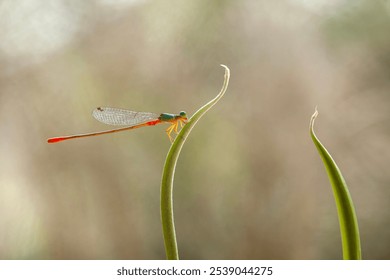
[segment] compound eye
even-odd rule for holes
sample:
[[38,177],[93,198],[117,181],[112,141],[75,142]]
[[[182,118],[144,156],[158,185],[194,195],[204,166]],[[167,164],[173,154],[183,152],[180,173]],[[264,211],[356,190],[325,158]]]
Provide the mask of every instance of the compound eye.
[[182,111],[179,113],[181,117],[186,118],[187,116],[185,111]]

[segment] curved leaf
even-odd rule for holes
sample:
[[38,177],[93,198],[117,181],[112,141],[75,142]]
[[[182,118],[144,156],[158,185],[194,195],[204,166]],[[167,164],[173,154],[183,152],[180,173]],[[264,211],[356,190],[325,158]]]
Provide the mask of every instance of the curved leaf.
[[222,98],[226,91],[228,86],[230,75],[230,71],[228,67],[224,65],[220,65],[225,68],[224,82],[220,92],[217,96],[202,107],[190,118],[185,126],[181,130],[171,146],[166,158],[163,173],[161,187],[161,216],[163,231],[165,247],[167,259],[171,259],[175,260],[179,259],[174,223],[173,206],[173,186],[174,174],[178,158],[181,150],[188,136],[195,125],[204,114]]
[[310,133],[313,141],[324,163],[328,176],[331,183],[338,213],[341,234],[343,253],[343,258],[346,260],[357,260],[361,259],[361,249],[358,225],[354,206],[346,183],[342,175],[340,170],[329,153],[316,136],[314,132],[314,122],[318,114],[317,108],[312,116],[310,123]]

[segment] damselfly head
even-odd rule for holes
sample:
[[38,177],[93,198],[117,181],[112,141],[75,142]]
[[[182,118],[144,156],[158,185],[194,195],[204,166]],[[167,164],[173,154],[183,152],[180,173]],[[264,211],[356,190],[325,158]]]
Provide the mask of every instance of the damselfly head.
[[185,111],[182,111],[179,113],[180,117],[181,117],[185,119],[187,119],[187,116]]

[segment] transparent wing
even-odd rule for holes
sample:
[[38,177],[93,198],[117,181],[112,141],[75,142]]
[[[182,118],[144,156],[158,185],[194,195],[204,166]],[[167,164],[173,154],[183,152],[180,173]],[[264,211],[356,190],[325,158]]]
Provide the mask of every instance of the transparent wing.
[[131,126],[148,122],[149,121],[156,120],[159,118],[159,114],[152,113],[146,112],[137,112],[123,109],[104,107],[99,107],[94,110],[92,114],[94,118],[103,123],[111,125],[124,125]]

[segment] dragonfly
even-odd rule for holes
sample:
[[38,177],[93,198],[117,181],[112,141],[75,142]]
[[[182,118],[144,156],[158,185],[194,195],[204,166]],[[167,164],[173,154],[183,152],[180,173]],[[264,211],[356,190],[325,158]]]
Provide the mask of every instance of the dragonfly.
[[173,143],[173,138],[171,134],[174,133],[178,134],[178,129],[183,127],[188,121],[186,112],[182,111],[178,114],[163,113],[159,114],[148,112],[139,112],[116,108],[104,107],[97,107],[92,113],[93,117],[97,120],[105,124],[127,126],[120,128],[90,133],[65,136],[54,137],[47,140],[48,143],[55,143],[67,140],[102,135],[140,128],[140,127],[151,126],[164,123],[171,124],[166,130],[169,140]]

